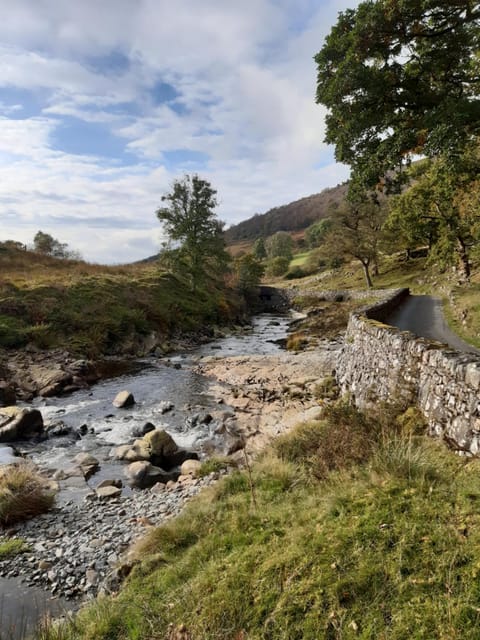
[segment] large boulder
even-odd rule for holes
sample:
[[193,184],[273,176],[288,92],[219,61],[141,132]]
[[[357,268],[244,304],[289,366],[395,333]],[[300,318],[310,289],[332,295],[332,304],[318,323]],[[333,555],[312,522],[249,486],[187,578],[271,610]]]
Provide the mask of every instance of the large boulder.
[[164,469],[168,470],[180,465],[187,459],[198,459],[198,453],[180,448],[179,448],[171,436],[163,429],[156,429],[145,435],[143,439],[148,445],[150,453],[150,460],[154,466],[158,466]]
[[42,365],[32,365],[30,369],[30,374],[35,386],[42,397],[50,397],[61,393],[72,381],[73,376],[72,373],[64,370],[58,365],[54,368]]
[[0,442],[12,442],[33,437],[43,432],[43,419],[39,410],[35,409],[20,408],[15,406],[6,407],[0,408]]
[[142,489],[151,487],[160,482],[164,484],[171,480],[175,481],[179,474],[175,472],[167,472],[160,468],[153,465],[147,461],[138,461],[129,465],[125,471],[125,473],[128,479],[130,486]]

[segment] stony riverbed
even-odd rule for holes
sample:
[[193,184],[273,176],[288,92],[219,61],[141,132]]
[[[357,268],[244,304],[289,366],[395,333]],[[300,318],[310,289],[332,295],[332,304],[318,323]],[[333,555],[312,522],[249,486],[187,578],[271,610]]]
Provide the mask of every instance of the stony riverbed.
[[40,586],[56,597],[63,597],[67,599],[96,596],[99,591],[117,591],[124,570],[128,565],[123,557],[129,546],[152,526],[158,525],[179,513],[187,501],[202,489],[216,481],[218,474],[212,474],[206,477],[174,483],[169,487],[160,484],[149,490],[133,492],[129,495],[105,502],[93,497],[78,503],[69,501],[47,513],[16,527],[10,534],[25,541],[28,546],[28,551],[15,557],[0,561],[0,578],[19,578],[31,586]]

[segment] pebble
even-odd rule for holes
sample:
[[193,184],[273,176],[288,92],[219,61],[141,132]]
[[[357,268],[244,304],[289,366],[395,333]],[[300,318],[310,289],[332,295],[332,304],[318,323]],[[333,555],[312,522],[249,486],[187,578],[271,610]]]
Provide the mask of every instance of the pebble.
[[204,487],[213,484],[218,478],[218,474],[212,473],[194,484],[174,485],[161,491],[153,490],[135,491],[128,495],[112,499],[108,502],[90,498],[80,503],[68,502],[55,507],[49,512],[17,526],[13,537],[23,539],[29,546],[31,552],[0,560],[0,577],[18,577],[25,583],[40,586],[56,596],[71,599],[82,599],[95,597],[102,588],[104,582],[121,560],[121,556],[136,539],[141,537],[150,526],[156,526],[179,514],[186,502],[194,496]]

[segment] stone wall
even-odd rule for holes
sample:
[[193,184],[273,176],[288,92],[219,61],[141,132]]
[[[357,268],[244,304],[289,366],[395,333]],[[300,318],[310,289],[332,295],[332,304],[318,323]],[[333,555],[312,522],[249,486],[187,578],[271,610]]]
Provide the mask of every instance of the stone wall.
[[379,401],[398,402],[405,406],[417,404],[427,419],[431,434],[444,438],[457,449],[476,454],[480,451],[480,357],[470,353],[460,353],[442,344],[415,336],[411,333],[383,324],[384,320],[395,306],[401,303],[409,291],[402,289],[391,294],[387,300],[365,308],[351,314],[345,338],[345,344],[336,369],[336,377],[342,391],[350,393],[356,405],[360,407],[367,407]]

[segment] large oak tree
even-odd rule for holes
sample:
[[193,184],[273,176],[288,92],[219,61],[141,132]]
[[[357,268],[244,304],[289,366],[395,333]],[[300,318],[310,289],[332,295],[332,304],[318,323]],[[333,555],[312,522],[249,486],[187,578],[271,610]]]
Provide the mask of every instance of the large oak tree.
[[318,67],[317,100],[328,108],[326,141],[335,145],[337,159],[352,166],[353,183],[369,188],[385,177],[399,176],[398,171],[388,174],[417,153],[432,156],[440,155],[453,159],[480,134],[480,28],[480,2],[469,0],[367,0],[354,9],[340,13],[338,20],[315,59]]

